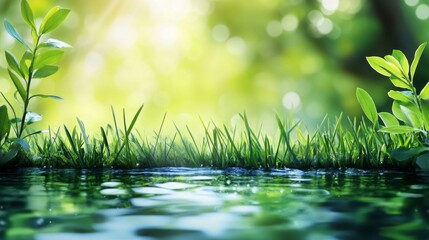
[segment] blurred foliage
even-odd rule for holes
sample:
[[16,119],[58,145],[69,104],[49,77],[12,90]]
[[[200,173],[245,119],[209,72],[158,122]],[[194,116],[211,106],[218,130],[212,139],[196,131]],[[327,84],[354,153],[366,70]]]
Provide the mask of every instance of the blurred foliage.
[[[429,6],[418,0],[391,1],[379,0],[259,0],[252,1],[202,0],[113,0],[109,1],[99,0],[28,0],[38,19],[53,5],[60,5],[72,10],[63,27],[53,33],[75,46],[62,61],[63,67],[55,77],[58,81],[42,80],[37,88],[41,88],[45,92],[57,93],[66,99],[62,102],[38,102],[34,107],[44,114],[43,124],[58,127],[63,124],[74,125],[76,116],[82,119],[89,128],[95,128],[110,121],[110,105],[135,110],[144,102],[143,120],[139,124],[147,130],[156,129],[166,111],[170,121],[182,126],[200,127],[199,115],[205,120],[234,123],[238,112],[246,111],[254,122],[264,122],[264,129],[275,128],[273,112],[302,119],[310,129],[318,124],[327,113],[331,116],[344,112],[348,116],[362,115],[354,93],[358,86],[369,90],[380,110],[387,109],[390,104],[385,91],[390,83],[373,72],[364,59],[366,55],[389,55],[392,49],[401,49],[410,58],[418,44],[429,39],[429,31],[424,31],[429,19]],[[0,15],[19,24],[19,1],[0,0]],[[6,62],[3,57],[0,61],[0,90],[6,93],[11,87],[7,79]],[[0,32],[0,51],[18,48],[2,28]],[[421,89],[429,78],[429,69],[420,68],[418,72],[416,86]],[[423,56],[420,66],[425,66],[429,60],[429,56]],[[30,37],[30,33],[21,32],[23,36]],[[172,124],[165,129],[174,129]]]

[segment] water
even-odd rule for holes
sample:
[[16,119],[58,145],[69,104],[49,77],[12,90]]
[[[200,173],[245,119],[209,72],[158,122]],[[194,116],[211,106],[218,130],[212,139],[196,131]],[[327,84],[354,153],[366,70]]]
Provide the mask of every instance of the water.
[[0,173],[0,239],[74,240],[99,239],[312,239],[429,239],[429,174],[421,173],[369,172],[357,170],[337,171],[315,171],[279,170],[267,172],[230,169],[225,171],[206,169],[164,168],[165,169],[120,171],[116,170],[95,171],[81,170],[50,170],[28,169]]

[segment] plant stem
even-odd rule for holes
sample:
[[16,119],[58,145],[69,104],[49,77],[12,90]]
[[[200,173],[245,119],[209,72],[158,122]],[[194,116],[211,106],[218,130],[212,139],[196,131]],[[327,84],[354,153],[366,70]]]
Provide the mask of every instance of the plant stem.
[[32,55],[32,57],[28,72],[28,76],[26,90],[27,94],[24,103],[23,115],[21,121],[20,129],[18,133],[18,138],[22,138],[21,137],[24,131],[26,122],[26,118],[28,111],[27,111],[30,101],[30,90],[33,72],[33,69],[37,52],[40,39],[42,35],[38,35],[34,48]]

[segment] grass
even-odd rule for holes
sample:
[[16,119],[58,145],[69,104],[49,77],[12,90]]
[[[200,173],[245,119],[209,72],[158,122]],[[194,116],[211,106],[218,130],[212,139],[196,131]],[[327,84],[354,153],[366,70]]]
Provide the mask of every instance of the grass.
[[121,122],[112,108],[113,123],[101,128],[98,135],[88,135],[83,122],[78,119],[78,126],[71,129],[65,126],[61,129],[50,131],[47,135],[34,137],[30,142],[30,148],[33,152],[21,152],[18,161],[13,161],[4,167],[84,168],[143,168],[166,167],[205,167],[222,168],[233,167],[270,169],[271,168],[286,168],[309,169],[330,168],[341,169],[350,168],[373,169],[416,169],[415,162],[411,161],[393,161],[390,152],[401,147],[411,148],[416,141],[416,135],[412,134],[391,135],[378,132],[372,125],[367,125],[364,120],[360,121],[348,118],[344,119],[342,115],[333,120],[326,117],[315,132],[310,134],[303,128],[300,122],[286,121],[277,116],[277,133],[275,137],[269,136],[250,126],[248,118],[245,113],[240,115],[243,130],[231,129],[224,125],[219,126],[212,122],[201,124],[204,131],[203,139],[196,139],[188,126],[184,131],[176,127],[176,132],[170,137],[164,137],[161,132],[166,120],[165,115],[158,131],[154,133],[154,138],[149,139],[133,129],[142,111],[142,106],[134,116],[128,126],[125,110],[122,114]]

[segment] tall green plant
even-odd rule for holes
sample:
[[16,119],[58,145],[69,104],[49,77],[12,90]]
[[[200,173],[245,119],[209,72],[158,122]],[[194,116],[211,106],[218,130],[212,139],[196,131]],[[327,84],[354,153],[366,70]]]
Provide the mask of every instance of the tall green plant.
[[[63,99],[61,97],[53,95],[41,94],[35,94],[31,92],[32,85],[36,80],[46,78],[52,75],[58,71],[59,67],[55,65],[64,53],[63,48],[67,48],[71,45],[56,39],[44,39],[47,34],[55,30],[66,18],[70,10],[57,6],[52,8],[44,17],[40,25],[37,27],[34,20],[32,9],[26,0],[21,0],[21,17],[28,26],[31,33],[31,41],[25,40],[8,20],[4,20],[4,26],[7,32],[21,45],[26,49],[19,60],[11,51],[5,51],[5,56],[8,67],[8,73],[15,89],[15,99],[18,103],[18,107],[14,104],[2,93],[1,94],[7,105],[0,106],[0,147],[5,149],[5,145],[10,144],[9,149],[4,153],[0,150],[0,165],[12,160],[23,147],[27,151],[29,147],[26,138],[32,135],[41,133],[41,131],[31,131],[27,130],[29,125],[42,119],[41,115],[29,110],[30,103],[37,98]],[[9,118],[8,108],[9,107],[14,118]],[[9,133],[13,129],[13,134]]]
[[379,126],[378,119],[379,116],[383,123],[379,130],[381,132],[391,134],[417,134],[419,141],[414,148],[401,148],[391,151],[392,158],[399,161],[403,161],[415,159],[418,166],[425,170],[429,170],[429,141],[428,137],[429,123],[429,81],[426,85],[419,93],[413,84],[414,80],[414,76],[421,56],[427,43],[422,43],[415,52],[413,61],[410,65],[404,53],[399,50],[393,50],[392,55],[387,55],[383,58],[375,56],[367,57],[367,61],[374,70],[384,76],[388,77],[392,83],[398,90],[390,90],[387,95],[393,99],[392,109],[392,113],[386,112],[377,113],[376,107],[372,98],[365,90],[358,88],[356,94],[358,100],[366,116],[373,124],[374,128]]

